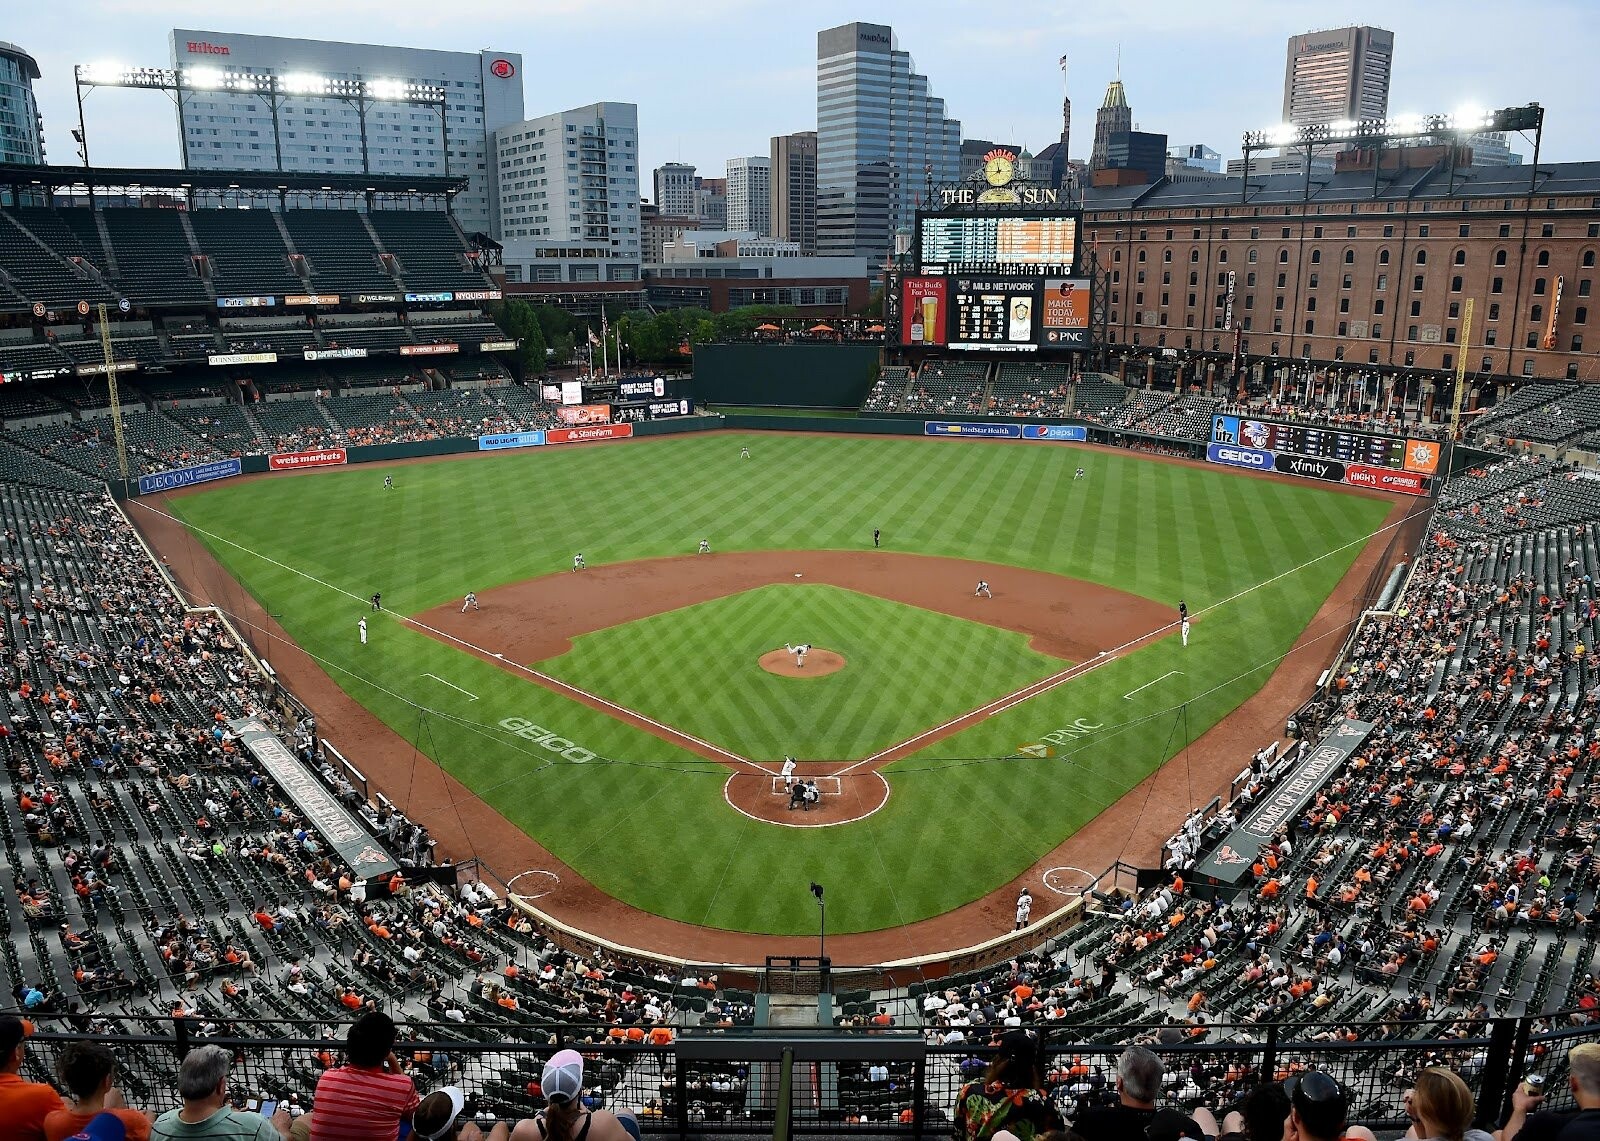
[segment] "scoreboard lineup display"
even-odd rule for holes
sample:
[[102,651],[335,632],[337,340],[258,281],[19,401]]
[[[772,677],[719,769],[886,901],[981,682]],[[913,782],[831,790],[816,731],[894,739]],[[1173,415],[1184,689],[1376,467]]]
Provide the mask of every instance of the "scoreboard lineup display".
[[1387,467],[1405,468],[1407,439],[1352,431],[1223,415],[1214,416],[1212,443],[1237,444],[1257,449]]
[[1081,219],[1075,211],[1001,213],[977,210],[961,213],[932,212],[917,214],[917,273],[905,275],[899,287],[900,343],[910,346],[997,353],[1029,353],[1082,350],[1089,346],[1091,322],[1091,281],[1075,275]]

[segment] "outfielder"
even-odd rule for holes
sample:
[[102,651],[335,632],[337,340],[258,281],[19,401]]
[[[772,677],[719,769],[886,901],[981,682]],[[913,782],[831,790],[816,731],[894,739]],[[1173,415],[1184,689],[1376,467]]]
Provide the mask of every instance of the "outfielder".
[[1074,480],[1085,478],[1086,472],[1084,468],[1081,466],[1075,469]]
[[747,459],[751,458],[748,446],[741,446],[740,458]]
[[385,489],[393,489],[394,486],[393,477],[386,474],[384,481],[384,485]]
[[786,789],[792,787],[794,780],[794,774],[796,766],[796,760],[791,756],[785,755],[780,774],[783,780]]
[[978,580],[976,587],[974,597],[982,596],[988,598],[993,598],[990,587],[986,580]]
[[368,629],[365,617],[363,615],[358,622],[358,627],[360,644],[365,645],[368,641]]
[[709,539],[703,538],[699,541],[697,554],[703,554],[710,553]]
[[586,564],[582,552],[575,554],[573,558],[573,565],[572,570],[575,572],[579,570],[586,569]]
[[475,611],[480,609],[476,594],[472,591],[467,591],[461,612],[466,612],[469,607]]

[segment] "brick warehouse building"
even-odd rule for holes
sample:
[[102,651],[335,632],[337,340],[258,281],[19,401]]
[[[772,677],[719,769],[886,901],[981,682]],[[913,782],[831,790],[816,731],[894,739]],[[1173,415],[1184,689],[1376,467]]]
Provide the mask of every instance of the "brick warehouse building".
[[[1227,327],[1229,273],[1233,274],[1232,315],[1249,379],[1258,387],[1300,371],[1364,373],[1409,385],[1413,395],[1442,397],[1464,351],[1473,404],[1492,400],[1522,378],[1600,380],[1600,337],[1588,327],[1600,247],[1600,162],[1539,164],[1537,175],[1526,167],[1450,167],[1443,147],[1386,152],[1382,169],[1373,171],[1370,152],[1357,154],[1333,175],[1284,175],[1202,181],[1088,189],[1085,193],[1085,231],[1097,258],[1110,363],[1132,382],[1225,383],[1235,341]],[[1469,345],[1461,345],[1462,318],[1467,298],[1476,299]]]

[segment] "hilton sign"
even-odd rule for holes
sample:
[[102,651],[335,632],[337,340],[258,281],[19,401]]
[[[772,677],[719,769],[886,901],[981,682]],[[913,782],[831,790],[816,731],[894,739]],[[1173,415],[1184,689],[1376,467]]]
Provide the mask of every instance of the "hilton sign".
[[231,48],[225,45],[218,45],[207,42],[187,41],[186,46],[188,54],[197,54],[231,56]]

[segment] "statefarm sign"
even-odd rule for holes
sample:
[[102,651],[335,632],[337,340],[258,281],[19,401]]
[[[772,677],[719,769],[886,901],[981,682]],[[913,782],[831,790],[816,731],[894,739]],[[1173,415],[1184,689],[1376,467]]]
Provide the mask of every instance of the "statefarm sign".
[[344,448],[327,448],[269,455],[268,460],[269,469],[275,471],[345,465],[348,461],[347,453]]
[[569,442],[587,442],[632,437],[634,425],[627,423],[579,427],[550,429],[546,433],[546,442],[551,444]]

